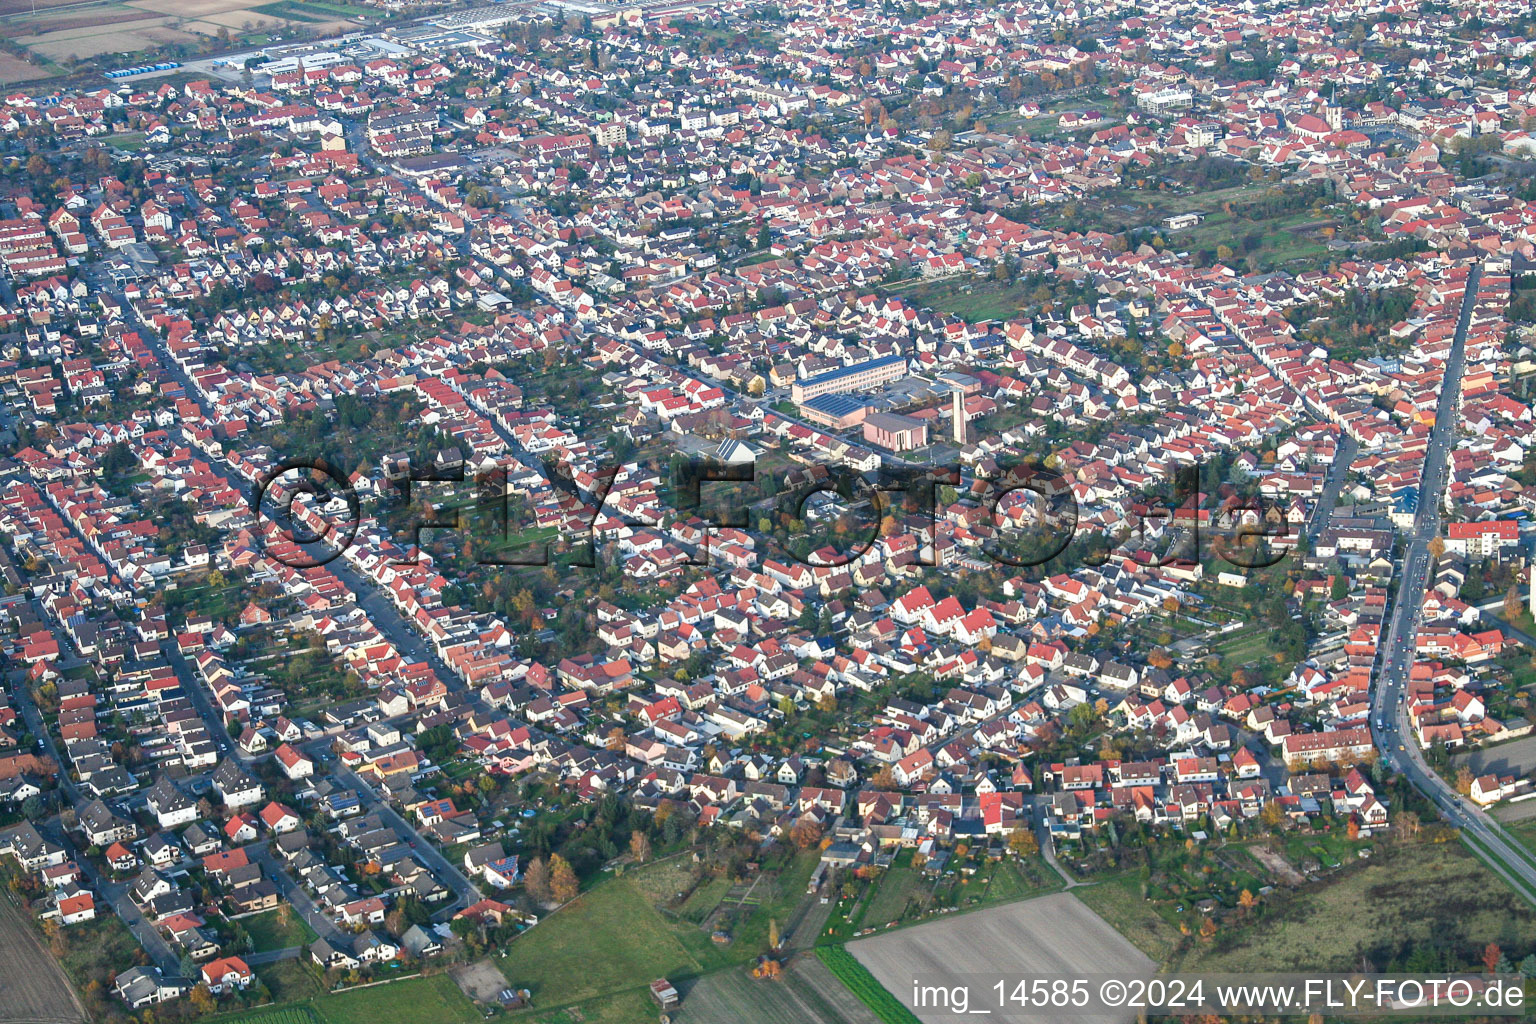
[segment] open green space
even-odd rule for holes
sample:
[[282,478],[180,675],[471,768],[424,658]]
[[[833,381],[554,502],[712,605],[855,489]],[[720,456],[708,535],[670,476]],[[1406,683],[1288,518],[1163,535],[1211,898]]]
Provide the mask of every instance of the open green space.
[[448,974],[412,978],[335,993],[323,993],[319,984],[305,967],[294,961],[283,961],[279,971],[276,964],[258,969],[258,975],[279,1001],[297,996],[301,1001],[264,1006],[218,1018],[219,1024],[310,1024],[318,1020],[319,1024],[473,1024],[483,1017]]
[[683,903],[679,911],[680,916],[687,921],[701,924],[716,907],[731,888],[729,880],[722,878],[715,878],[700,884]]
[[481,1019],[479,1012],[448,975],[441,974],[330,995],[319,1001],[318,1009],[328,1024],[421,1024],[429,1021],[433,1024],[470,1024]]
[[307,945],[318,937],[303,919],[301,915],[279,908],[246,918],[240,922],[253,940],[255,953]]
[[910,904],[925,881],[920,870],[912,867],[912,851],[904,851],[881,878],[864,912],[864,921],[868,926],[881,927],[898,922],[907,914]]
[[960,316],[970,321],[993,320],[1008,320],[1018,315],[1021,307],[1031,304],[1031,290],[1023,286],[964,274],[934,280],[893,285],[889,291],[900,296],[909,303]]
[[700,973],[704,965],[680,942],[675,929],[668,924],[628,878],[614,878],[599,884],[571,904],[531,928],[508,947],[507,956],[498,963],[513,987],[530,989],[536,1001],[565,1003],[581,1001],[629,989],[658,977],[688,976]]
[[868,879],[852,880],[852,895],[840,895],[818,940],[824,945],[837,945],[860,934],[919,922],[936,914],[971,910],[1060,891],[1062,882],[1038,857],[989,859],[976,850],[952,860],[942,875],[927,875],[914,862],[913,850],[898,853],[891,866]]
[[1177,947],[1180,937],[1177,927],[1160,913],[1157,905],[1144,894],[1147,883],[1147,872],[1142,870],[1104,879],[1073,890],[1073,894],[1140,950],[1159,963],[1165,962]]
[[[1357,966],[1364,956],[1380,966],[1430,952],[1438,963],[1448,955],[1470,966],[1490,940],[1512,950],[1536,946],[1536,913],[1514,898],[1503,881],[1457,842],[1421,842],[1404,845],[1380,846],[1369,861],[1267,902],[1246,922],[1240,915],[1223,921],[1214,942],[1192,944],[1178,966],[1186,970],[1215,971],[1342,970]],[[1097,886],[1080,891],[1091,905]]]
[[255,972],[259,980],[266,985],[276,1003],[293,1003],[324,995],[324,990],[309,965],[300,960],[281,960],[270,964],[257,967]]
[[622,1003],[622,995],[660,976],[677,981],[721,968],[748,963],[768,948],[769,921],[776,922],[783,938],[797,905],[804,899],[807,880],[820,854],[815,849],[798,852],[779,869],[766,866],[754,885],[749,879],[741,888],[751,888],[751,897],[736,909],[716,915],[709,927],[727,930],[732,941],[718,944],[701,926],[732,886],[727,879],[707,877],[695,884],[689,859],[673,858],[599,882],[577,900],[519,936],[497,963],[513,987],[531,989],[535,1005],[565,1007],[579,1003],[584,1014],[593,1002],[611,998]]
[[1519,842],[1536,855],[1536,817],[1515,822],[1503,823],[1503,828],[1508,835]]
[[626,991],[590,999],[580,1003],[548,1009],[538,1007],[513,1017],[522,1024],[630,1024],[653,1021],[658,1015],[657,1005],[651,997],[647,986],[643,985]]

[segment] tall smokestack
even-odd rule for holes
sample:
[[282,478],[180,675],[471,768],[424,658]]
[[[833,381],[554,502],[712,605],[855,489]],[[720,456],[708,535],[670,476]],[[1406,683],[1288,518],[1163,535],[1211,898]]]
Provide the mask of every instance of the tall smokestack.
[[952,426],[954,442],[958,445],[963,445],[967,443],[968,437],[965,403],[965,395],[963,389],[955,388],[952,392]]

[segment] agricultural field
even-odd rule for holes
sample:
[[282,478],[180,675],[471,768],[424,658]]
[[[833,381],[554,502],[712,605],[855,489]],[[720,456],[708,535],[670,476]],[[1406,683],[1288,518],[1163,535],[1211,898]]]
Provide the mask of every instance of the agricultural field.
[[322,1024],[315,1011],[307,1006],[282,1006],[280,1007],[267,1007],[225,1019],[240,1024]]
[[753,979],[746,968],[724,969],[701,978],[684,987],[682,1005],[674,1019],[680,1024],[879,1024],[879,1020],[813,957],[801,957],[791,963],[779,979]]
[[868,969],[843,946],[828,946],[817,949],[816,955],[832,974],[873,1013],[882,1024],[917,1024],[918,1017],[873,976]]
[[0,53],[0,84],[8,84],[48,77],[54,72],[50,65],[20,57],[7,53]]
[[[1008,976],[1057,975],[1078,971],[1083,963],[1094,963],[1100,971],[1126,977],[1151,976],[1157,964],[1072,894],[1062,893],[945,918],[848,943],[847,949],[889,993],[909,992],[915,977],[927,984],[954,984],[944,980],[957,976],[956,965],[985,964],[988,972]],[[928,1011],[917,1013],[919,1019],[932,1024],[945,1016]],[[1075,1020],[1092,1021],[1093,1016],[1079,1016]],[[1105,1024],[1120,1018],[1104,1015]]]
[[6,35],[29,50],[29,60],[9,55],[0,62],[0,80],[35,78],[51,73],[50,63],[95,58],[111,61],[114,55],[149,54],[169,45],[202,46],[224,32],[237,37],[264,28],[297,26],[323,34],[357,27],[348,20],[363,9],[330,0],[305,0],[254,6],[247,0],[106,0],[97,3],[42,0],[35,6],[28,0],[0,0],[0,18],[6,21]]
[[56,961],[43,946],[33,926],[13,904],[9,895],[0,896],[0,1022],[63,1022],[88,1020],[87,1015]]
[[83,59],[106,56],[147,53],[172,44],[196,44],[201,37],[180,27],[181,19],[135,8],[126,4],[108,3],[77,10],[62,11],[58,17],[30,21],[10,27],[16,34],[13,38],[34,54],[47,60],[68,62],[71,58]]

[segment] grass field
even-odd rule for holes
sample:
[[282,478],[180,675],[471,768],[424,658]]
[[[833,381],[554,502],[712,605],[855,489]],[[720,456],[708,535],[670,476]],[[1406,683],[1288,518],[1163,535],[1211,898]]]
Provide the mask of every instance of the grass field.
[[481,1021],[481,1015],[448,975],[441,974],[327,996],[318,1002],[319,1013],[330,1024],[464,1024]]
[[1142,894],[1145,872],[1136,872],[1105,879],[1073,890],[1073,894],[1140,950],[1161,964],[1177,947],[1179,936],[1177,928],[1161,916],[1153,902],[1146,900]]
[[578,1004],[551,1010],[534,1009],[512,1018],[522,1024],[636,1024],[656,1020],[658,1009],[647,989],[642,987],[617,994],[595,998]]
[[[752,901],[730,925],[733,941],[728,945],[717,945],[692,917],[708,914],[730,886],[726,880],[706,879],[689,895],[679,916],[671,921],[658,910],[691,885],[691,866],[684,858],[676,858],[605,880],[588,890],[577,902],[547,918],[510,945],[506,957],[495,961],[513,987],[531,989],[535,1005],[560,1013],[574,1006],[586,1019],[619,1020],[634,993],[659,976],[679,983],[714,970],[746,964],[765,950],[770,919],[785,933],[819,853],[812,849],[797,854],[778,875],[768,870],[753,890]],[[550,1016],[550,1024],[563,1024],[559,1016]]]
[[866,926],[881,927],[901,920],[907,914],[909,902],[924,883],[920,870],[911,867],[912,851],[904,851],[882,877],[864,912],[863,922]]
[[854,901],[839,900],[831,918],[831,929],[822,935],[822,942],[833,946],[866,929],[882,930],[899,925],[911,924],[939,911],[966,910],[1043,895],[1061,890],[1060,880],[1038,858],[983,861],[972,874],[947,874],[938,878],[924,877],[920,869],[912,868],[912,851],[905,851]]
[[1536,817],[1513,822],[1505,822],[1503,826],[1506,832],[1514,839],[1520,842],[1528,849],[1536,854]]
[[265,1008],[235,1017],[225,1018],[230,1021],[237,1021],[241,1024],[319,1024],[319,1019],[313,1008],[306,1006],[284,1006]]
[[287,971],[273,972],[267,967],[257,972],[279,1001],[298,996],[301,1001],[257,1008],[244,1013],[218,1018],[218,1024],[401,1024],[474,1024],[484,1018],[447,974],[420,977],[332,994],[323,994],[311,975],[295,963]]
[[[659,977],[688,976],[700,973],[704,965],[680,942],[676,933],[628,877],[606,880],[583,895],[578,901],[545,919],[510,945],[507,957],[498,963],[513,987],[530,988],[537,1003],[562,1005],[633,989]],[[705,943],[709,939],[691,928]]]
[[1006,320],[1018,315],[1020,307],[1030,303],[1030,291],[1018,285],[1013,286],[967,274],[925,282],[899,283],[888,290],[912,304],[958,315],[970,321],[991,320]]
[[683,919],[700,925],[715,908],[731,887],[730,882],[722,877],[703,882],[690,895],[678,911]]
[[278,0],[273,2],[251,7],[249,11],[271,18],[288,20],[332,22],[339,17],[378,16],[380,11],[317,0]]
[[255,970],[257,976],[271,991],[275,1003],[297,1002],[324,995],[324,990],[305,964],[297,960],[282,960],[259,966]]
[[280,908],[242,919],[241,923],[253,939],[255,953],[306,945],[318,937],[300,915],[290,912],[285,925]]
[[[1357,964],[1363,954],[1379,962],[1400,954],[1403,947],[1439,942],[1472,962],[1490,940],[1523,947],[1536,941],[1536,914],[1514,898],[1503,882],[1456,842],[1380,848],[1370,861],[1277,901],[1261,920],[1222,931],[1211,945],[1194,945],[1179,966],[1185,970],[1219,971],[1342,970]],[[1328,921],[1328,928],[1317,928],[1318,921]]]

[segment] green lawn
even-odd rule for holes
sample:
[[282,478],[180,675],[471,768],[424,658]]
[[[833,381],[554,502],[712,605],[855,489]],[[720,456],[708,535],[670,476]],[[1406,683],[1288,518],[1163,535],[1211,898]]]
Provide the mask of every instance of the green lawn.
[[903,282],[890,286],[887,290],[912,304],[958,315],[970,321],[1010,319],[1018,315],[1021,307],[1031,304],[1030,291],[1020,285],[1011,285],[963,273],[957,276],[922,282]]
[[977,876],[983,887],[979,901],[988,904],[1014,901],[1058,891],[1063,887],[1060,878],[1046,866],[1041,858],[1036,856],[1021,860],[1010,857],[990,864]]
[[[514,941],[498,964],[512,987],[531,989],[536,1005],[560,1007],[624,993],[661,976],[676,980],[747,962],[767,950],[770,919],[785,933],[820,853],[815,849],[798,852],[779,873],[767,870],[752,892],[751,901],[728,926],[734,940],[728,945],[717,944],[696,923],[682,918],[673,924],[656,909],[686,884],[684,862],[675,859],[607,879],[592,887],[576,902],[546,919]],[[724,892],[717,880],[707,880],[698,887],[706,892],[690,910],[696,914],[715,892]]]
[[1514,839],[1521,843],[1533,853],[1536,853],[1536,817],[1511,823],[1507,823],[1503,825],[1505,831]]
[[474,1024],[482,1019],[480,1013],[447,973],[424,978],[418,978],[326,996],[317,1002],[317,1009],[328,1024]]
[[286,924],[283,910],[279,908],[246,918],[240,922],[253,939],[255,953],[307,945],[318,937],[299,914],[288,911]]
[[509,945],[506,957],[497,962],[513,987],[530,989],[536,1002],[563,1005],[625,990],[658,977],[686,976],[701,973],[702,964],[679,940],[676,933],[627,877],[607,879],[584,894],[579,900],[540,922]]
[[691,893],[678,912],[682,918],[693,923],[702,924],[719,903],[731,887],[729,880],[724,878],[718,878],[703,882]]
[[293,1003],[325,995],[324,990],[307,965],[299,960],[285,960],[254,968],[258,979],[267,985],[275,1003]]
[[311,974],[294,961],[260,967],[257,975],[270,987],[276,1000],[298,999],[278,1006],[270,1005],[218,1018],[217,1024],[335,1024],[476,1024],[483,1017],[448,974],[419,977],[337,993],[323,993]]
[[922,885],[932,886],[932,881],[923,878],[920,870],[911,867],[912,851],[903,851],[880,879],[874,893],[870,898],[863,917],[863,926],[880,928],[903,919],[909,910],[908,904]]
[[534,1009],[512,1018],[522,1024],[646,1024],[658,1018],[658,1008],[645,985],[630,990],[551,1010]]

